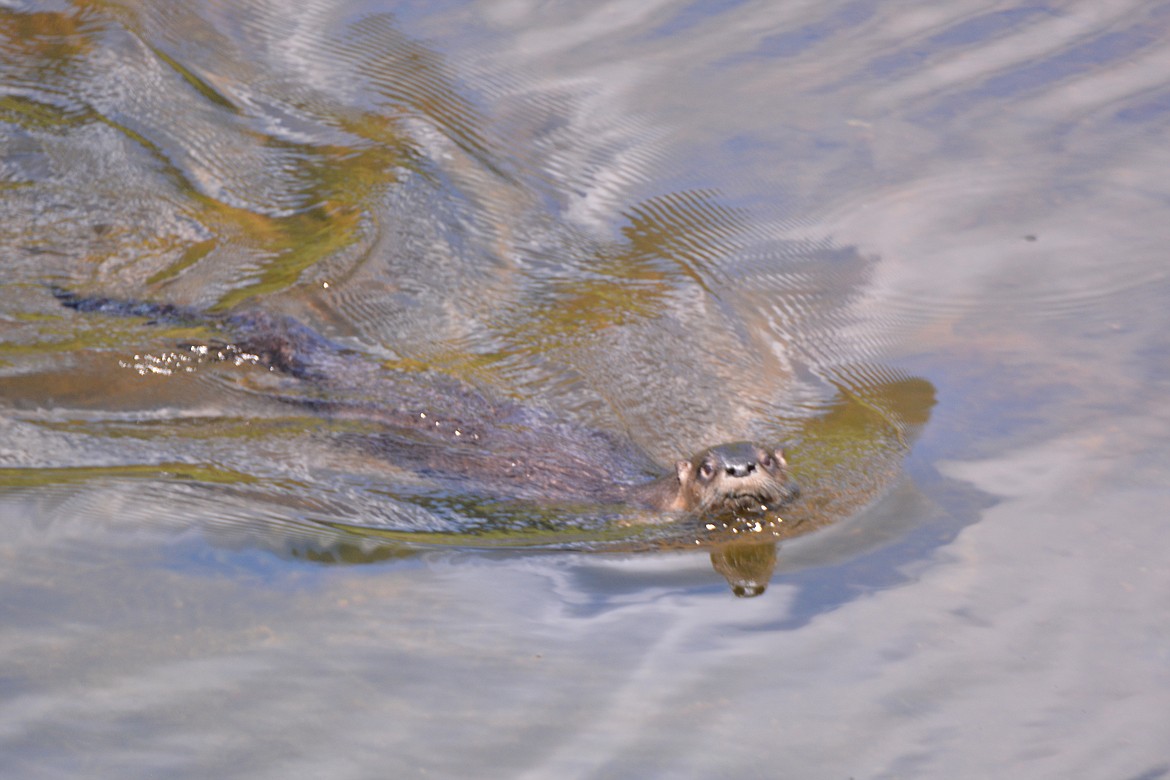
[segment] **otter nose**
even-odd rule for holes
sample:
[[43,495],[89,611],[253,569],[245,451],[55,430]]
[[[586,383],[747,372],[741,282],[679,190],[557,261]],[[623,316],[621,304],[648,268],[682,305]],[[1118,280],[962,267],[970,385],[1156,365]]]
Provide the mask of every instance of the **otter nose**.
[[726,465],[725,472],[730,476],[743,478],[755,471],[756,463],[737,463]]

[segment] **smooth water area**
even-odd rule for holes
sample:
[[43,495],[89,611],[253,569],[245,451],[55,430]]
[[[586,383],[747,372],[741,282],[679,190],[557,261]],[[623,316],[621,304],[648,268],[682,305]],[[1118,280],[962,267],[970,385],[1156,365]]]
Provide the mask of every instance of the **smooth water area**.
[[[7,777],[1045,777],[1156,778],[1170,776],[1170,563],[1170,348],[1170,175],[1170,8],[1154,3],[880,3],[814,3],[40,3],[0,2],[0,775]],[[356,447],[372,426],[313,413],[312,388],[244,361],[205,361],[182,344],[227,338],[209,329],[64,310],[52,287],[224,312],[246,305],[295,316],[377,369],[424,378],[435,370],[580,427],[624,437],[663,467],[709,444],[747,438],[785,442],[804,493],[777,537],[727,545],[691,523],[622,510],[497,502],[434,481]],[[737,577],[768,584],[756,598],[735,598]]]

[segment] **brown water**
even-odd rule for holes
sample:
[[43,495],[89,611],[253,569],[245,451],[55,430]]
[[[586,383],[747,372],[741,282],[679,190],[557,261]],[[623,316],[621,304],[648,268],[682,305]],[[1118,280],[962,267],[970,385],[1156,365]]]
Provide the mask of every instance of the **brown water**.
[[[0,4],[0,557],[0,773],[5,777],[1067,777],[1154,778],[1169,775],[1170,646],[1168,324],[1170,12],[1156,4],[723,3],[178,4]],[[306,391],[250,365],[198,362],[175,345],[206,332],[62,310],[45,285],[222,310],[243,303],[292,314],[387,370],[436,369],[571,422],[628,437],[661,465],[714,442],[751,437],[786,440],[805,494],[780,542],[711,552],[700,526],[598,510],[488,504],[344,445],[369,432],[270,397]],[[774,570],[763,596],[736,600],[726,581]]]

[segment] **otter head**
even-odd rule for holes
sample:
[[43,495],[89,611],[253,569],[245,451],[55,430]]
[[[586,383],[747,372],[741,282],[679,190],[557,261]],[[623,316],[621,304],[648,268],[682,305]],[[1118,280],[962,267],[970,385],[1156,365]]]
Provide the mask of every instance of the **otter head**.
[[715,515],[733,515],[758,514],[776,509],[795,498],[798,491],[789,481],[782,449],[768,449],[752,442],[736,442],[712,447],[687,460],[681,460],[676,465],[678,484],[677,509]]

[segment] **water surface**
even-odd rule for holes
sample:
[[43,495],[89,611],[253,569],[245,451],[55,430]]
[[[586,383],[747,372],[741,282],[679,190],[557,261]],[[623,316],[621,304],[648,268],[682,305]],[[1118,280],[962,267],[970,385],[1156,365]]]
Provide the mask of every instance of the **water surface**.
[[[5,254],[0,286],[0,514],[4,518],[0,730],[5,777],[320,776],[809,777],[1160,777],[1170,772],[1162,718],[1168,702],[1167,427],[1166,111],[1170,18],[1158,4],[720,4],[334,3],[293,5],[7,4],[0,13],[0,228]],[[660,465],[713,442],[750,437],[786,440],[807,495],[808,530],[737,563],[772,575],[763,596],[734,599],[718,560],[687,530],[586,511],[536,516],[443,493],[337,442],[360,432],[270,397],[289,386],[254,366],[197,362],[175,345],[206,333],[65,311],[45,285],[222,310],[252,304],[291,314],[390,370],[435,369],[631,440]]]

